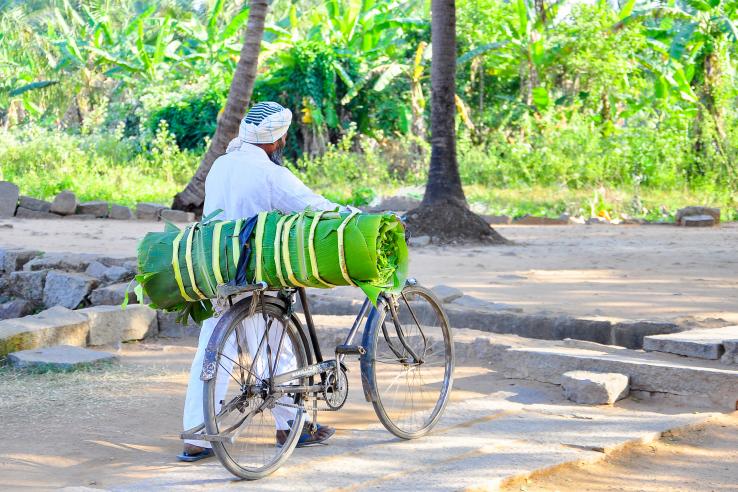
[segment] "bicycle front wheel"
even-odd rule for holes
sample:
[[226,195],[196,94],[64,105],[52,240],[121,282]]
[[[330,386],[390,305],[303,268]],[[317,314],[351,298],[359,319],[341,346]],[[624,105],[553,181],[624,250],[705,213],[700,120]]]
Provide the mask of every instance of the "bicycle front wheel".
[[[302,392],[271,391],[269,381],[277,376],[310,365],[303,334],[294,319],[285,316],[285,308],[269,303],[259,304],[249,317],[251,299],[247,298],[234,305],[219,322],[227,324],[218,343],[215,378],[205,382],[203,399],[206,429],[208,433],[222,436],[224,440],[212,442],[213,450],[224,467],[239,478],[252,480],[261,478],[275,471],[289,456],[297,443],[303,427]],[[309,379],[293,380],[289,385],[307,385]]]
[[[413,439],[428,433],[436,424],[442,415],[448,401],[453,383],[454,352],[452,336],[448,320],[440,304],[430,290],[415,285],[405,287],[401,294],[381,304],[379,311],[373,311],[367,323],[364,345],[367,350],[362,362],[362,369],[376,414],[384,426],[393,434],[404,439]],[[387,302],[395,302],[394,317]]]

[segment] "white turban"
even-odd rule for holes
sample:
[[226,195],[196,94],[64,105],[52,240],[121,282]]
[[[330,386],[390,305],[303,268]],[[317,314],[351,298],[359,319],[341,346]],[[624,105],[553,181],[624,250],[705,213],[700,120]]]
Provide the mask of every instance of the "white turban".
[[253,106],[241,122],[239,130],[239,135],[230,142],[225,153],[229,153],[240,149],[243,143],[256,144],[265,144],[272,143],[283,137],[288,130],[292,119],[292,112],[288,109],[275,102],[260,102]]

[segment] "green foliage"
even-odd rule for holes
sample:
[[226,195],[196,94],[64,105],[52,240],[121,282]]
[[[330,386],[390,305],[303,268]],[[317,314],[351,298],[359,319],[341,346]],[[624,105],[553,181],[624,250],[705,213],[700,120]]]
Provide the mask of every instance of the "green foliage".
[[161,121],[166,121],[169,131],[173,134],[180,149],[194,150],[203,147],[207,139],[214,134],[217,124],[217,117],[225,102],[225,94],[211,90],[205,93],[193,95],[154,111],[149,118],[148,127],[151,134],[155,133]]

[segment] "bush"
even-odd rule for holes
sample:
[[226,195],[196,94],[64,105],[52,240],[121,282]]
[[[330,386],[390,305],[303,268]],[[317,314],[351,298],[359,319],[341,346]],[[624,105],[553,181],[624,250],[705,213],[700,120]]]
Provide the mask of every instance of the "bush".
[[216,129],[218,115],[225,103],[226,98],[224,94],[213,90],[209,90],[201,94],[192,95],[181,100],[163,107],[153,112],[150,117],[147,125],[150,132],[155,133],[161,121],[166,121],[170,133],[174,135],[178,147],[183,150],[192,150],[201,149],[208,138],[212,137]]

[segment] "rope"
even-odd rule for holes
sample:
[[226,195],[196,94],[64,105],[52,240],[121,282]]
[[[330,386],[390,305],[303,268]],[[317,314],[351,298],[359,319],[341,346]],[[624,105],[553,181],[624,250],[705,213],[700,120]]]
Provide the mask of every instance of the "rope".
[[183,236],[187,229],[180,231],[173,241],[173,245],[172,266],[174,271],[175,279],[179,288],[180,293],[185,300],[189,302],[194,302],[195,300],[188,295],[184,286],[179,263],[179,245]]
[[342,275],[344,279],[349,285],[356,286],[356,284],[351,279],[348,272],[345,258],[344,239],[344,230],[349,221],[358,214],[361,212],[357,211],[354,211],[342,222],[337,231],[338,237],[338,245],[339,263]]
[[320,277],[319,273],[314,241],[315,241],[315,234],[320,218],[325,212],[322,211],[317,213],[313,218],[309,233],[308,244],[308,251],[313,277],[319,282],[326,286],[327,288],[336,287],[336,285],[327,282]]

